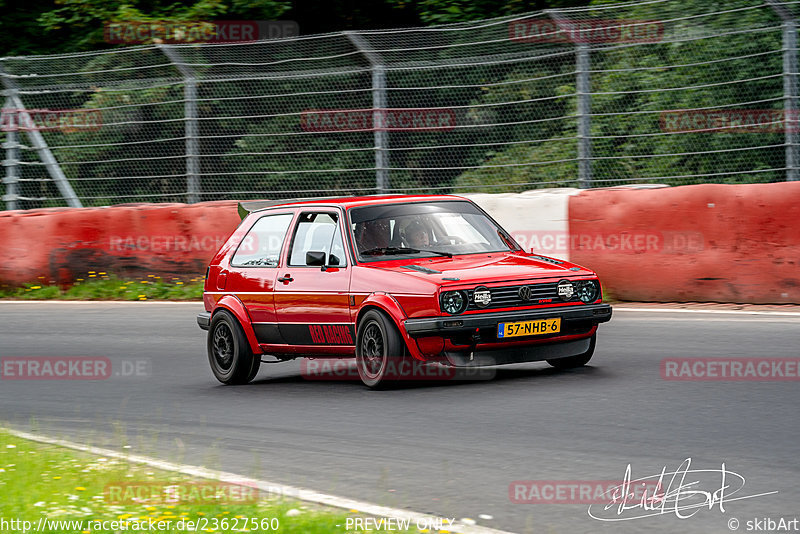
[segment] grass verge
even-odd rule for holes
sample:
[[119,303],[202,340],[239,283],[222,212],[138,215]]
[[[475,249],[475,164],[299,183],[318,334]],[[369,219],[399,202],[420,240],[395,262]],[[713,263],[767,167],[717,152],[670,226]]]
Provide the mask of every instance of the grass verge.
[[309,504],[285,500],[279,497],[259,495],[256,489],[206,480],[194,480],[186,476],[112,458],[97,457],[63,448],[21,439],[0,430],[0,532],[34,531],[53,534],[105,532],[194,532],[215,533],[238,532],[269,532],[319,534],[348,532],[345,519],[361,515],[354,510],[348,513]]
[[0,288],[0,299],[31,300],[119,300],[134,301],[157,300],[201,300],[203,291],[203,276],[184,280],[177,278],[164,279],[153,274],[138,280],[125,280],[103,272],[89,272],[86,277],[77,279],[74,285],[61,286],[43,281],[39,283],[30,283],[18,288]]

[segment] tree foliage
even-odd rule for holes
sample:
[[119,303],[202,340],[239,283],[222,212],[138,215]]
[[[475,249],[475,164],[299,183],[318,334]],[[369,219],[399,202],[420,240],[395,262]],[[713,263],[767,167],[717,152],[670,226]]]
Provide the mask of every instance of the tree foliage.
[[18,55],[69,52],[110,47],[103,40],[103,26],[106,21],[144,21],[267,20],[284,19],[297,21],[302,33],[306,34],[358,29],[369,29],[449,23],[499,16],[552,7],[584,5],[590,0],[373,0],[366,2],[356,2],[352,0],[198,0],[194,2],[175,2],[171,0],[0,0],[0,55]]

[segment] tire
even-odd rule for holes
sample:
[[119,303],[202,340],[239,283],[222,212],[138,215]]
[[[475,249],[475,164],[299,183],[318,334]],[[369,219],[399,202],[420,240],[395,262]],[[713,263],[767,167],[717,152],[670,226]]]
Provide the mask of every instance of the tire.
[[207,340],[207,349],[209,361],[213,374],[221,383],[231,385],[248,383],[255,377],[260,366],[260,356],[253,354],[242,328],[237,319],[229,311],[221,310],[213,315],[209,328]]
[[380,389],[396,384],[396,380],[400,378],[397,371],[406,357],[406,348],[400,335],[392,321],[384,314],[376,310],[371,310],[366,312],[359,324],[356,338],[356,359],[359,376],[365,385],[374,389]]
[[570,369],[584,366],[591,360],[596,346],[596,333],[591,338],[589,347],[587,351],[581,354],[569,357],[547,360],[547,363],[558,369]]

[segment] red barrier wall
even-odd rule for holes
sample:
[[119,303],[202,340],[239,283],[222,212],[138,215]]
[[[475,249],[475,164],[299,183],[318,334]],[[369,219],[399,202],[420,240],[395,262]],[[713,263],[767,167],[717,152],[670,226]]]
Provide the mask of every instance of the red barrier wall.
[[[589,190],[569,198],[569,237],[570,259],[598,271],[605,287],[618,299],[648,301],[695,301],[760,303],[800,303],[800,183],[738,185],[703,185],[641,190]],[[92,271],[105,271],[128,279],[155,274],[161,276],[194,276],[204,273],[208,260],[240,222],[234,200],[196,204],[147,204],[81,209],[61,208],[0,213],[0,244],[4,256],[0,266],[0,284],[14,285],[35,281],[41,276],[59,282],[70,282]]]
[[203,274],[209,260],[239,223],[235,200],[188,205],[182,204],[136,204],[102,208],[69,209],[65,208],[0,212],[0,243],[4,258],[0,265],[0,284],[16,285],[37,280],[39,276],[62,283],[85,277],[88,271],[103,271],[127,278],[134,278],[155,274],[161,276],[182,276]]
[[590,190],[570,198],[570,259],[597,271],[603,284],[618,299],[642,301],[692,301],[750,303],[800,303],[800,182],[766,184],[730,185],[711,184],[644,190]]

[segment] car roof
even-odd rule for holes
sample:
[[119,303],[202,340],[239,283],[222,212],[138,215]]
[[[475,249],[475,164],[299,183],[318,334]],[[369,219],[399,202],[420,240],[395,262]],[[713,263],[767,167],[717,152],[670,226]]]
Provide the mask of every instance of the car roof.
[[354,197],[329,197],[310,199],[292,199],[276,200],[246,201],[240,202],[240,213],[244,210],[242,214],[283,207],[296,207],[320,205],[334,205],[346,209],[357,207],[374,205],[393,204],[400,202],[445,201],[463,201],[468,199],[452,195],[407,195],[398,194],[394,195],[381,195]]

